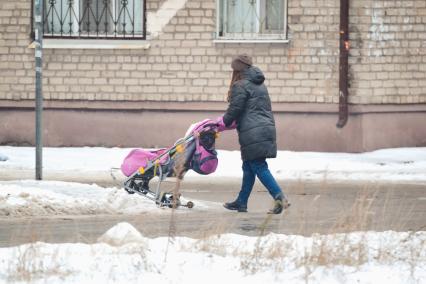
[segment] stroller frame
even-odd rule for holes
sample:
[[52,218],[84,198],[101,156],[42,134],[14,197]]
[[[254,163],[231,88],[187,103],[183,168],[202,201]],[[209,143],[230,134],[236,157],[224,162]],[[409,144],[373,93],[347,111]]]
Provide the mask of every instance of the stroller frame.
[[[179,197],[180,195],[174,197],[173,193],[165,193],[161,192],[161,183],[171,174],[173,174],[173,168],[170,168],[168,172],[163,172],[163,168],[160,164],[160,160],[167,155],[169,156],[165,164],[169,164],[172,156],[178,153],[182,153],[187,145],[195,139],[194,134],[190,135],[177,141],[174,146],[168,149],[153,160],[148,160],[146,167],[141,167],[124,181],[124,189],[130,194],[137,193],[155,202],[160,207],[166,206],[170,208],[175,208],[181,206],[192,208],[194,204],[189,200],[186,204],[181,204]],[[150,190],[149,185],[149,181],[156,176],[160,178],[155,191]],[[182,173],[179,173],[178,178],[181,178]]]
[[[174,145],[163,152],[152,160],[147,160],[146,167],[140,167],[124,181],[123,185],[125,190],[130,194],[137,193],[155,202],[160,207],[176,208],[180,206],[191,208],[195,205],[191,200],[184,204],[182,204],[180,200],[180,194],[171,192],[161,192],[161,183],[168,177],[175,176],[179,179],[182,179],[184,175],[190,168],[186,159],[183,165],[183,169],[176,173],[172,159],[176,155],[181,154],[185,155],[184,151],[190,147],[187,147],[204,133],[212,132],[213,128],[215,133],[217,133],[217,123],[207,123],[202,126],[204,127],[203,131],[193,131],[187,136],[176,141]],[[156,176],[159,176],[159,181],[154,192],[149,187],[149,181]],[[161,163],[164,157],[167,157],[163,166]],[[195,151],[195,143],[194,145],[194,149],[190,151]]]

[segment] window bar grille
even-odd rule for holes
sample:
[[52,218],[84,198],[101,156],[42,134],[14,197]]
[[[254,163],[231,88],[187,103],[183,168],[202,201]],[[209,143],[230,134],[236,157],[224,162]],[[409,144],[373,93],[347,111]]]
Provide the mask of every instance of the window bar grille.
[[114,10],[115,20],[113,20],[114,24],[114,36],[115,38],[118,33],[117,32],[117,24],[119,20],[118,21],[117,12],[117,3],[119,3],[115,0]]
[[[140,2],[135,2],[140,0],[49,0],[44,2],[43,16],[45,28],[44,36],[52,38],[91,38],[142,39],[146,39],[146,1]],[[137,17],[141,17],[140,21]]]
[[60,33],[62,37],[63,34],[63,16],[62,11],[63,13],[62,8],[62,1],[64,0],[60,0],[61,5],[60,6],[60,20],[61,18],[60,23]]
[[135,4],[135,0],[133,0],[133,10],[132,8],[133,16],[133,22],[134,20],[132,27],[133,25],[133,31],[132,29],[133,38],[135,35],[135,6],[136,8]]
[[108,26],[107,17],[108,17],[107,13],[108,9],[107,10],[108,4],[108,0],[103,0],[104,5],[102,11],[101,15],[101,19],[104,18],[105,35],[106,37],[108,33]]
[[67,16],[69,12],[69,24],[68,22],[69,28],[69,36],[72,36],[73,25],[72,18],[73,6],[74,2],[73,0],[69,0],[68,3],[68,9],[66,14]]
[[123,23],[122,21],[123,28],[123,33],[125,38],[126,34],[126,10],[128,2],[127,0],[121,0],[122,7],[120,13],[120,14],[123,13]]
[[217,0],[217,8],[218,14],[216,18],[218,22],[216,26],[216,33],[218,39],[231,40],[286,40],[287,36],[287,10],[288,0]]

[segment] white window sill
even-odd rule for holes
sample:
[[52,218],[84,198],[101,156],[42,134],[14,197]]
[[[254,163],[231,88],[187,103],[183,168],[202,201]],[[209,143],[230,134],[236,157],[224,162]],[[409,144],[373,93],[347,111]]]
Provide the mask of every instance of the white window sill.
[[248,40],[240,39],[216,39],[212,41],[215,43],[289,43],[289,40],[287,39],[275,39],[277,40],[271,39],[246,39]]
[[[146,40],[119,40],[97,39],[43,39],[43,49],[150,49],[150,41]],[[27,48],[35,48],[36,41],[33,41]]]

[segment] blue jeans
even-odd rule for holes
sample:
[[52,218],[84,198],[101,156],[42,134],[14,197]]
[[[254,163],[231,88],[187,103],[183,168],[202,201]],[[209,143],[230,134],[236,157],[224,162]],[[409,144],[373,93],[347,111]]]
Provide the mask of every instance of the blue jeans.
[[249,196],[250,196],[255,181],[256,175],[261,182],[267,189],[271,195],[274,199],[283,198],[285,197],[280,187],[272,175],[268,168],[268,165],[265,159],[258,159],[256,160],[244,161],[242,166],[243,172],[243,178],[241,190],[239,193],[237,200],[240,206],[247,206]]

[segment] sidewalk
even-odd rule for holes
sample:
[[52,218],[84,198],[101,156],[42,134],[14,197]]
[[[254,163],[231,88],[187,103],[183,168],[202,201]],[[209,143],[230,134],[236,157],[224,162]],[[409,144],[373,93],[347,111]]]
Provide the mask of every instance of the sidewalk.
[[[325,181],[377,181],[413,183],[426,185],[426,148],[397,148],[395,149],[385,149],[361,154],[279,151],[276,159],[269,159],[268,163],[272,173],[278,180],[316,182]],[[124,158],[132,150],[128,148],[102,148],[98,147],[58,148],[47,148],[43,148],[43,179],[49,180],[74,181],[84,183],[97,183],[103,185],[120,185],[124,177],[119,169]],[[0,146],[0,156],[7,157],[7,161],[0,161],[0,180],[11,180],[34,179],[35,173],[35,147],[26,147]],[[185,177],[186,181],[210,182],[216,178],[225,179],[240,180],[242,175],[240,155],[239,151],[228,151],[218,150],[219,166],[215,173],[207,176],[201,176],[192,171],[188,172]]]

